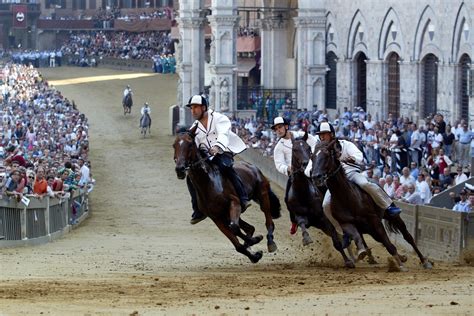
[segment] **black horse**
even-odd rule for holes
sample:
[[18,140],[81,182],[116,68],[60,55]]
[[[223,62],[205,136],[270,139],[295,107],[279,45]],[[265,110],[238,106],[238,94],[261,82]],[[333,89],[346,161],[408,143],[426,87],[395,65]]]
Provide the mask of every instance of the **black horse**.
[[291,168],[292,172],[290,176],[287,200],[285,201],[289,212],[294,214],[298,226],[302,229],[303,245],[308,245],[313,242],[310,237],[306,229],[312,226],[321,230],[332,239],[334,248],[342,255],[346,268],[354,268],[355,266],[353,261],[347,257],[343,249],[343,246],[334,227],[324,214],[322,207],[322,201],[321,194],[318,189],[304,173],[304,171],[311,157],[311,148],[306,142],[308,135],[306,132],[303,137],[293,139],[292,156]]
[[126,115],[128,112],[130,115],[131,111],[131,107],[133,106],[132,94],[130,93],[128,93],[123,99],[122,103],[124,111],[124,115]]
[[424,268],[431,269],[432,265],[420,252],[413,238],[407,229],[405,224],[399,215],[391,215],[378,207],[367,193],[351,182],[347,178],[341,163],[338,158],[340,155],[340,149],[338,140],[334,140],[330,142],[322,142],[317,145],[312,156],[312,180],[317,186],[325,184],[331,192],[331,208],[333,216],[340,224],[344,231],[350,234],[359,249],[365,248],[361,234],[369,234],[377,241],[382,243],[390,254],[392,255],[400,271],[405,271],[403,264],[407,258],[398,254],[397,250],[388,237],[381,219],[385,219],[389,230],[396,233],[401,233],[406,241],[411,245],[417,254]]
[[[173,145],[174,149],[175,170],[179,179],[184,179],[187,175],[191,181],[196,191],[199,210],[209,217],[234,245],[237,251],[245,255],[254,263],[258,262],[263,255],[261,251],[253,252],[249,247],[260,242],[264,238],[260,235],[254,236],[255,228],[241,218],[241,208],[239,198],[230,180],[223,177],[216,165],[209,162],[208,156],[198,149],[194,139],[197,125],[188,132],[178,134]],[[273,219],[280,217],[280,202],[271,189],[269,182],[259,169],[247,163],[237,163],[234,168],[241,178],[249,198],[259,203],[261,209],[265,216],[265,223],[267,230],[267,245],[269,253],[276,251],[277,247],[273,239],[274,226]],[[244,242],[242,245],[237,237],[241,238]]]

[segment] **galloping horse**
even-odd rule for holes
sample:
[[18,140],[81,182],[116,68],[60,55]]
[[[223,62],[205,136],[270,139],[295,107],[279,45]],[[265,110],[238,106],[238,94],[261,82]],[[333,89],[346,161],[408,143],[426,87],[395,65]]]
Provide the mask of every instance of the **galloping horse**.
[[146,137],[147,129],[149,134],[150,134],[151,122],[151,118],[149,114],[150,113],[146,113],[141,117],[140,121],[141,135],[142,133],[144,138]]
[[341,242],[334,227],[324,214],[322,207],[322,203],[321,194],[315,185],[305,176],[304,171],[311,157],[311,148],[306,141],[308,137],[307,131],[304,136],[293,139],[291,170],[290,181],[286,203],[288,210],[295,214],[297,224],[302,229],[303,245],[308,245],[313,242],[310,237],[307,228],[312,226],[321,230],[332,239],[334,248],[342,255],[346,268],[355,268],[353,261],[346,256]]
[[413,247],[425,269],[433,268],[431,264],[421,253],[417,247],[413,238],[407,229],[405,224],[399,215],[391,215],[378,207],[367,193],[351,182],[347,178],[341,163],[338,158],[340,155],[340,149],[338,140],[334,140],[330,142],[322,142],[317,145],[312,156],[312,180],[318,186],[325,184],[331,192],[331,206],[333,217],[339,222],[341,226],[353,239],[360,250],[364,248],[363,241],[360,234],[369,234],[377,241],[382,243],[390,254],[392,255],[400,271],[407,271],[401,262],[406,262],[407,258],[398,254],[396,247],[392,244],[388,236],[382,223],[382,219],[386,219],[387,227],[390,231],[403,234],[404,239]]
[[133,106],[133,102],[131,93],[128,93],[123,99],[123,104],[124,114],[125,116],[128,112],[130,115],[131,111],[131,107]]
[[[184,179],[187,175],[196,189],[197,199],[199,210],[209,217],[233,244],[238,252],[244,254],[254,263],[258,262],[262,256],[262,251],[252,252],[249,247],[260,242],[264,238],[260,235],[254,236],[255,228],[240,218],[241,211],[239,198],[230,180],[223,177],[218,168],[209,161],[209,157],[198,148],[194,140],[197,125],[189,131],[178,134],[173,145],[174,149],[175,170],[179,179]],[[275,226],[272,219],[280,218],[280,202],[271,189],[269,182],[258,168],[247,163],[238,163],[233,166],[241,178],[249,198],[257,202],[265,216],[265,223],[267,230],[267,245],[269,253],[277,250],[277,246],[273,240],[273,234]],[[241,238],[244,242],[242,245],[237,237]]]

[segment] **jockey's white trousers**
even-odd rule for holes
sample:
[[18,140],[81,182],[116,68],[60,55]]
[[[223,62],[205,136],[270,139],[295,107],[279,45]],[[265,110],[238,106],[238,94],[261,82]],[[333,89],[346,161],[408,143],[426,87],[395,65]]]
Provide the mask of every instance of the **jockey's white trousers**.
[[[370,195],[374,201],[378,206],[384,210],[390,206],[392,202],[389,196],[385,193],[381,187],[373,183],[368,181],[367,177],[359,172],[355,171],[350,171],[346,173],[348,180],[353,182]],[[331,194],[329,190],[327,190],[324,197],[323,202],[323,210],[326,216],[330,221],[333,225],[338,233],[340,234],[344,233],[340,225],[334,218],[331,212]]]

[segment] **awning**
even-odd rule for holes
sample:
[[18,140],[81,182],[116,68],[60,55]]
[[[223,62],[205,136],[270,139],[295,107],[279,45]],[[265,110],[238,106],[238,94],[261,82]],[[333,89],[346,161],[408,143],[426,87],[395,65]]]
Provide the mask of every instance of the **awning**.
[[260,51],[261,45],[261,40],[259,36],[253,37],[244,36],[241,36],[237,37],[237,51],[238,53],[245,52],[255,52]]
[[237,61],[237,76],[240,77],[248,77],[251,70],[253,68],[257,65],[256,64],[255,58],[238,58]]

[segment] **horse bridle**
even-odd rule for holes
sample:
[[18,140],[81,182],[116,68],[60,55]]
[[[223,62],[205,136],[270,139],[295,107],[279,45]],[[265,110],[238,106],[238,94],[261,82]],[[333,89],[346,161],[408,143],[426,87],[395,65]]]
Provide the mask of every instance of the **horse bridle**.
[[[209,156],[204,156],[199,159],[193,162],[190,162],[190,164],[187,160],[185,163],[185,171],[192,169],[202,164],[208,159],[209,159]],[[185,132],[185,134],[189,135],[192,139],[194,143],[194,135],[188,131],[189,132]],[[199,149],[196,150],[199,151]]]
[[[322,178],[322,180],[325,186],[327,186],[326,184],[328,180],[335,176],[340,170],[342,167],[342,163],[339,163],[338,167],[329,173],[324,174]],[[330,152],[332,160],[333,159],[337,159],[334,154],[334,153]],[[313,160],[315,153],[312,153],[311,156],[311,160]]]

